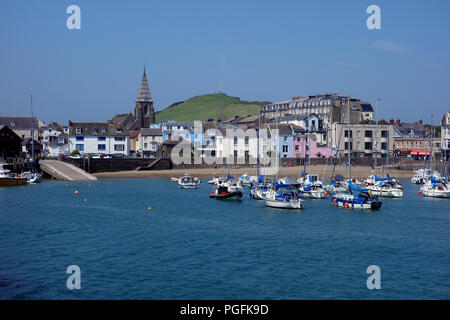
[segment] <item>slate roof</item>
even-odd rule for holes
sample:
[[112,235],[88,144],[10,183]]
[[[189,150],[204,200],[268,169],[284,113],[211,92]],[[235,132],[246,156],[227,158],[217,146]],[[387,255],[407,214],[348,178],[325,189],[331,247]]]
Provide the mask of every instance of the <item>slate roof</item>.
[[[15,130],[31,130],[32,126],[32,120],[31,122],[32,117],[27,117],[5,116],[0,116],[0,125],[7,125],[10,129]],[[34,123],[34,129],[38,129],[39,127],[40,121],[35,117],[33,117]]]
[[[129,136],[129,131],[127,129],[109,122],[95,122],[77,123],[73,123],[69,121],[69,128],[70,126],[69,135],[72,136],[77,136],[75,135],[84,136]],[[79,133],[76,132],[76,128],[81,128],[81,132]],[[97,132],[94,132],[94,129],[98,129]],[[121,129],[123,131],[117,131],[117,129]]]
[[145,102],[151,102],[152,100],[151,94],[146,75],[145,69],[144,67],[144,71],[137,97],[136,101]]
[[140,131],[140,135],[143,136],[162,136],[162,130],[159,128],[142,128]]

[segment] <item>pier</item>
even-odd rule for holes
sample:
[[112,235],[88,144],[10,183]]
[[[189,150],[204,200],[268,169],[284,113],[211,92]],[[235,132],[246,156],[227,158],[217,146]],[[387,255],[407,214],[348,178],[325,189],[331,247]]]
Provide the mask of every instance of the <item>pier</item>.
[[55,160],[40,160],[40,167],[42,171],[48,174],[52,177],[58,180],[76,181],[87,180],[97,180],[97,177],[83,170],[72,164],[66,162]]

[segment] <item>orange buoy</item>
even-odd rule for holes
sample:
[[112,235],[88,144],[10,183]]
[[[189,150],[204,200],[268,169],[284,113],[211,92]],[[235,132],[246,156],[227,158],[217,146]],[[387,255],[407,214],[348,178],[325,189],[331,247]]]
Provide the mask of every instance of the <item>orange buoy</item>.
[[423,191],[419,190],[419,194],[422,194],[422,192]]
[[78,194],[79,192],[77,190],[73,193]]
[[347,202],[345,202],[344,206],[347,207],[349,206],[349,203]]
[[328,194],[328,192],[323,193],[325,194],[326,197]]
[[87,199],[84,199],[84,202],[87,202]]
[[336,197],[335,199],[334,197],[333,202],[336,203],[337,201]]

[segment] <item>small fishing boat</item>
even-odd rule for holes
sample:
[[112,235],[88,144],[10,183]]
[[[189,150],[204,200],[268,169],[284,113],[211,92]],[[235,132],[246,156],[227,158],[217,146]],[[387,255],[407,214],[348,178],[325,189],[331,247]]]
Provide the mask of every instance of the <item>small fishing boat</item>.
[[429,180],[421,187],[419,193],[422,194],[427,197],[444,198],[450,198],[450,189],[446,182],[442,179],[437,179],[432,176],[431,176]]
[[378,197],[371,195],[370,189],[364,188],[360,188],[355,186],[351,180],[348,184],[350,193],[348,194],[337,194],[332,196],[332,202],[336,204],[339,207],[355,209],[371,209],[375,210],[381,208],[382,202],[378,200]]
[[270,207],[288,209],[301,209],[303,206],[303,200],[291,185],[282,185],[276,184],[274,189],[270,190],[265,193],[263,198],[266,206]]
[[209,197],[215,199],[221,200],[230,199],[240,199],[243,195],[242,191],[242,187],[236,182],[230,181],[228,181],[221,184],[215,186],[213,193],[210,194]]
[[198,186],[199,182],[193,177],[189,175],[186,175],[180,178],[179,179],[178,183],[181,188],[188,189],[194,189],[198,188]]
[[4,168],[2,164],[0,162],[0,186],[10,186],[23,185],[27,184],[28,180],[27,178],[23,177],[19,177],[12,174],[11,174],[10,170]]

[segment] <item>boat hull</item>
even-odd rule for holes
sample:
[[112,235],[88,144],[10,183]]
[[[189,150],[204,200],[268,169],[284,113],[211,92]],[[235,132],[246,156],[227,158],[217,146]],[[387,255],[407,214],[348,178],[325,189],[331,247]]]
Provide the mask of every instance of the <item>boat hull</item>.
[[6,177],[4,178],[0,178],[0,186],[11,186],[24,185],[27,183],[27,179],[25,178],[10,178]]
[[209,197],[213,199],[221,200],[225,200],[230,199],[230,200],[234,199],[238,199],[242,197],[242,195],[243,195],[241,191],[235,191],[231,192],[227,192],[215,194],[210,194]]
[[266,206],[275,208],[292,209],[301,209],[302,207],[302,202],[299,200],[285,201],[281,201],[265,198],[267,199],[264,199]]
[[444,191],[426,190],[422,190],[422,194],[427,197],[442,198],[450,198],[450,191]]

